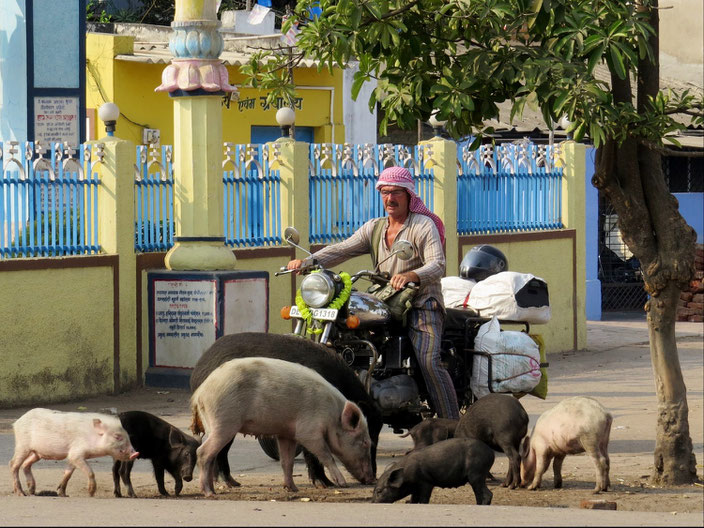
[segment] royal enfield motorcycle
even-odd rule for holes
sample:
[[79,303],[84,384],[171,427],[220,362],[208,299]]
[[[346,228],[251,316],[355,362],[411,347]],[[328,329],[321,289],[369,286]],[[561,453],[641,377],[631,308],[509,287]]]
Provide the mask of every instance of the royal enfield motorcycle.
[[[352,274],[326,269],[313,260],[311,264],[299,270],[304,277],[296,296],[296,302],[282,310],[282,317],[295,321],[294,334],[319,342],[333,349],[356,372],[382,411],[385,423],[397,433],[410,428],[435,411],[405,327],[405,313],[417,288],[412,282],[398,292],[391,287],[389,275],[379,271],[379,263],[374,270],[362,270]],[[460,409],[466,408],[474,401],[470,385],[471,366],[474,354],[481,353],[473,350],[473,342],[479,328],[487,319],[470,315],[464,310],[448,309],[442,340],[441,358],[453,381]],[[404,240],[397,240],[391,248],[391,256],[407,261],[414,253],[413,244]],[[311,255],[308,251],[298,245],[300,238],[295,228],[288,227],[283,234],[287,243]],[[282,268],[275,276],[286,275],[295,271]],[[519,322],[528,333],[528,324]]]

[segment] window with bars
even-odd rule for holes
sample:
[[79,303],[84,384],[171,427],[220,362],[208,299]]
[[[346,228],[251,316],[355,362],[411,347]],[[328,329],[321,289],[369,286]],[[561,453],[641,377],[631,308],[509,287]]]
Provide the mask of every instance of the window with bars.
[[663,172],[671,193],[694,192],[704,192],[704,157],[688,157],[662,156],[662,163]]

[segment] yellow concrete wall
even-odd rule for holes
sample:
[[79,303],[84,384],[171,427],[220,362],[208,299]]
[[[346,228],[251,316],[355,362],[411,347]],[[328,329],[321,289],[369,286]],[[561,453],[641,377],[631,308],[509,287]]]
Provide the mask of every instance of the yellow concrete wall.
[[562,221],[565,228],[574,230],[576,235],[576,242],[575,246],[576,254],[575,263],[577,280],[575,284],[576,290],[575,305],[578,311],[577,328],[577,344],[576,348],[580,350],[586,348],[587,342],[586,315],[586,223],[585,196],[586,146],[572,141],[561,142],[563,170],[563,180]]
[[0,289],[3,293],[3,301],[0,305],[0,318],[3,322],[3,330],[0,335],[0,407],[64,401],[78,397],[113,392],[114,321],[113,302],[113,271],[111,267],[82,267],[74,268],[0,272]]
[[115,137],[106,137],[99,141],[104,145],[104,163],[97,163],[94,168],[98,171],[101,183],[98,192],[98,212],[99,238],[102,251],[108,254],[117,255],[119,276],[118,280],[119,304],[117,322],[119,326],[120,388],[141,384],[141,380],[137,379],[136,344],[136,322],[134,312],[136,301],[135,280],[134,225],[134,168],[135,144]]
[[[117,103],[122,114],[118,120],[115,136],[141,144],[143,128],[160,129],[161,144],[173,144],[174,136],[173,99],[166,93],[153,91],[161,82],[161,76],[166,64],[150,64],[112,59],[115,55],[132,53],[133,37],[94,33],[88,33],[86,41],[87,68],[86,73],[86,107],[96,109],[107,100]],[[330,110],[332,98],[333,106],[333,121],[335,128],[335,142],[344,142],[342,74],[339,70],[332,74],[325,71],[319,72],[314,68],[302,68],[294,70],[294,81],[300,88],[297,95],[302,98],[301,108],[296,110],[296,126],[315,127],[315,142],[331,142]],[[252,109],[233,101],[229,109],[222,105],[223,131],[223,141],[247,144],[250,140],[250,129],[251,125],[268,126],[278,126],[275,118],[276,108],[272,106],[264,109],[262,97],[266,97],[267,93],[251,88],[240,87],[243,77],[236,66],[227,66],[230,84],[239,86],[241,102],[254,98]],[[103,125],[97,118],[93,138],[105,135]]]
[[506,255],[509,265],[509,270],[524,273],[530,273],[547,281],[551,308],[551,320],[548,324],[531,325],[531,332],[541,334],[544,338],[547,354],[574,349],[573,269],[573,242],[571,238],[559,238],[505,243],[489,241],[485,242],[476,241],[472,243],[460,246],[460,256],[462,256],[474,246],[483,243],[488,243],[502,251]]

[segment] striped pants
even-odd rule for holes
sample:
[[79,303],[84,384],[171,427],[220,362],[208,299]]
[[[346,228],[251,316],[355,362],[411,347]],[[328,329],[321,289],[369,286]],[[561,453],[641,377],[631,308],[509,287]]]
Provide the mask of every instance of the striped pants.
[[408,334],[414,349],[421,371],[426,383],[434,409],[439,417],[455,419],[459,419],[459,412],[456,394],[450,374],[441,364],[441,341],[444,322],[444,312],[439,302],[434,299],[430,299],[421,306],[409,311],[407,322]]

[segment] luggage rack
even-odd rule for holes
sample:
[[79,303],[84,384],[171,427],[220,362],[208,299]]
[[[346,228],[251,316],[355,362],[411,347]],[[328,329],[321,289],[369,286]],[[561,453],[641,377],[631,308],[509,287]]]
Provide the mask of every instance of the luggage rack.
[[[492,354],[474,349],[474,340],[480,326],[492,318],[482,317],[472,310],[446,308],[447,315],[444,334],[455,346],[459,345],[463,355],[463,359],[467,367],[467,381],[471,373],[473,363],[472,358],[476,355],[486,357],[488,361],[487,373],[488,377],[487,387],[490,393],[496,392],[492,389],[492,382],[498,382],[503,380],[492,380],[492,356],[499,355],[521,355],[515,353],[507,352]],[[520,331],[530,334],[530,325],[527,321],[506,320],[498,319],[501,325],[506,324],[519,325],[525,327]],[[540,369],[549,367],[549,362],[540,362]],[[469,389],[469,380],[463,390]],[[472,401],[477,400],[472,393]],[[527,393],[509,393],[522,395]]]
[[[481,317],[471,310],[446,308],[445,334],[451,337],[452,341],[456,345],[455,338],[462,338],[462,348],[469,349],[473,349],[474,341],[479,328],[483,324],[491,320],[491,318]],[[499,319],[500,324],[508,324],[521,325],[525,328],[521,331],[530,334],[530,325],[527,321],[505,320]]]

